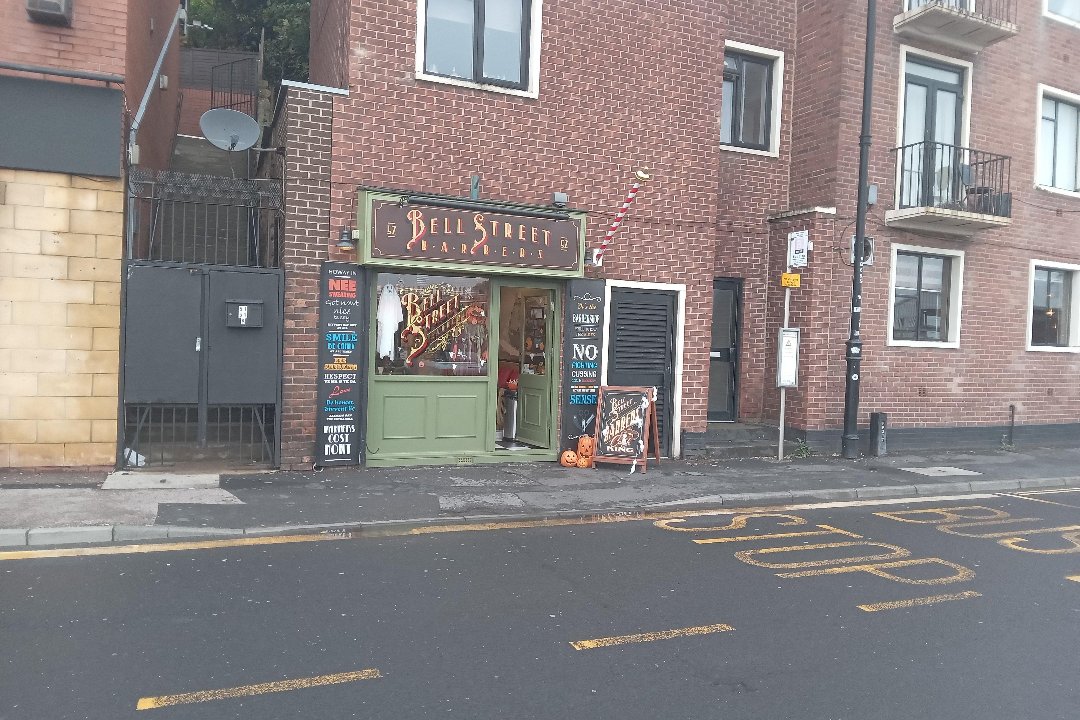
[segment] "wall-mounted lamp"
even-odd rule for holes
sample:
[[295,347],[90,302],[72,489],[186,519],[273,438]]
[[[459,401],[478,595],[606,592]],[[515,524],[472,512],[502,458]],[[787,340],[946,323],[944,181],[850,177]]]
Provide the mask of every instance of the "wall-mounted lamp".
[[554,192],[552,196],[552,206],[559,208],[565,208],[569,203],[569,197],[567,193],[561,192]]
[[337,247],[344,250],[349,250],[354,249],[356,245],[352,237],[352,230],[347,226],[343,226],[340,232],[339,238],[336,244]]

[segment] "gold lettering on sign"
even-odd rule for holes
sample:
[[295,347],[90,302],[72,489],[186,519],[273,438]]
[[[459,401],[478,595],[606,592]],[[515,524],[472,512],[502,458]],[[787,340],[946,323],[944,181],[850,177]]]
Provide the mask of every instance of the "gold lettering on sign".
[[423,290],[409,290],[402,294],[406,326],[401,333],[402,344],[410,350],[404,364],[411,366],[413,361],[441,338],[453,334],[463,321],[457,317],[461,304],[460,295],[448,293],[438,287]]
[[416,244],[426,233],[424,220],[422,211],[414,209],[408,212],[407,217],[410,221],[412,226],[412,236],[405,248],[412,251]]

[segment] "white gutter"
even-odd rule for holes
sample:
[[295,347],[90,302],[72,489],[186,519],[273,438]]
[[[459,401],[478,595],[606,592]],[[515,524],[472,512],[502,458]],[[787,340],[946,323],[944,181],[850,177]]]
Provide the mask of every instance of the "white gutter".
[[180,5],[171,24],[169,32],[164,42],[149,80],[141,102],[131,126],[129,134],[128,151],[128,157],[129,165],[138,164],[137,134],[155,87],[158,83],[160,73],[165,57],[173,39],[177,32],[178,25],[181,20],[186,20],[186,11],[183,5]]

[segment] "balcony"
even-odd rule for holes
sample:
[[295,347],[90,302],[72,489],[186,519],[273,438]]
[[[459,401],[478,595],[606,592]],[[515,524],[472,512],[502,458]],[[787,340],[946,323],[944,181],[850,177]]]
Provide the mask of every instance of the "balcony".
[[1010,158],[942,143],[920,142],[896,149],[898,170],[898,208],[885,213],[886,226],[929,234],[969,237],[982,230],[1005,227],[1011,223]]
[[904,0],[905,11],[895,16],[893,22],[894,32],[909,39],[931,41],[945,45],[966,53],[977,53],[990,45],[1017,35],[1019,31],[1016,21],[1018,0]]

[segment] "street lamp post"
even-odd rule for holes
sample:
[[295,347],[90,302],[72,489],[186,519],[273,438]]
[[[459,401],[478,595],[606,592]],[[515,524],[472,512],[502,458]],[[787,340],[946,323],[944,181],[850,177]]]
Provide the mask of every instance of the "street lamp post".
[[862,347],[860,328],[862,305],[862,270],[864,251],[868,193],[868,158],[871,141],[870,126],[871,122],[873,71],[875,48],[876,0],[867,0],[867,24],[864,60],[864,71],[857,199],[856,234],[854,251],[850,327],[850,334],[846,344],[846,379],[842,457],[846,459],[859,458],[858,409],[861,373]]

